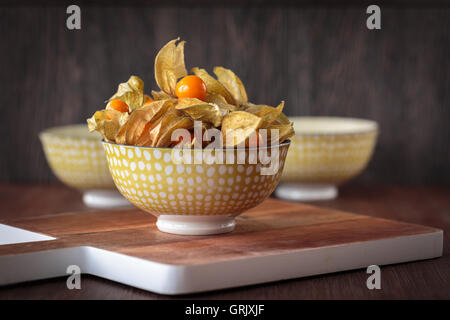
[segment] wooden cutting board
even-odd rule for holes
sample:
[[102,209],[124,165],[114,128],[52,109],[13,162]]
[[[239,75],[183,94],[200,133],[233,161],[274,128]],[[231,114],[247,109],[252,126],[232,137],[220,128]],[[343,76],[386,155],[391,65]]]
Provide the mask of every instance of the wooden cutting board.
[[61,276],[69,276],[66,272],[69,265],[78,265],[83,273],[87,273],[162,294],[179,294],[205,291],[301,277],[367,267],[372,264],[383,265],[438,257],[442,255],[443,230],[423,226],[269,199],[262,204],[239,217],[235,229],[232,233],[210,236],[184,236],[162,233],[156,229],[154,216],[135,209],[77,212],[0,222],[0,285]]

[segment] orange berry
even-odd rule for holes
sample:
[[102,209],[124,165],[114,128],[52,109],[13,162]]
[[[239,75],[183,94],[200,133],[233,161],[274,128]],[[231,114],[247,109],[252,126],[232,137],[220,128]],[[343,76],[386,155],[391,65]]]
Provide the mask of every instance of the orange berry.
[[107,107],[109,107],[115,110],[122,112],[129,112],[129,108],[127,104],[127,103],[122,100],[118,99],[115,99],[108,102]]
[[196,98],[200,100],[205,100],[206,96],[206,85],[200,77],[193,75],[189,75],[179,80],[176,86],[176,94],[178,98]]

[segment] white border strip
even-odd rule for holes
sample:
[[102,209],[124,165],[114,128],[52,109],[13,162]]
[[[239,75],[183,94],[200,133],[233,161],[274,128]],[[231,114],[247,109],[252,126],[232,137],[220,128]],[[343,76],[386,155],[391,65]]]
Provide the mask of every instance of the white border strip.
[[42,241],[55,240],[56,238],[26,230],[3,224],[0,224],[0,245],[4,245],[11,244],[31,242]]

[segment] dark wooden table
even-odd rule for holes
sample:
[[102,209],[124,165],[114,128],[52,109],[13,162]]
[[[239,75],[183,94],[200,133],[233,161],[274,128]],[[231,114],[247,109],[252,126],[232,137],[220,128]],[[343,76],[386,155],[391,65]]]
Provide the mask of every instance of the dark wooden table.
[[[450,187],[411,187],[389,186],[366,186],[350,185],[342,188],[339,198],[335,200],[315,203],[316,205],[355,212],[363,214],[437,227],[444,230],[444,256],[437,259],[381,267],[381,290],[368,290],[366,286],[367,275],[365,269],[312,277],[199,294],[173,297],[163,296],[144,291],[92,276],[82,275],[82,290],[67,290],[66,285],[66,278],[60,278],[0,287],[0,299],[355,299],[435,299],[450,298]],[[77,210],[89,210],[81,203],[81,196],[78,192],[59,185],[0,185],[0,218],[23,217]]]

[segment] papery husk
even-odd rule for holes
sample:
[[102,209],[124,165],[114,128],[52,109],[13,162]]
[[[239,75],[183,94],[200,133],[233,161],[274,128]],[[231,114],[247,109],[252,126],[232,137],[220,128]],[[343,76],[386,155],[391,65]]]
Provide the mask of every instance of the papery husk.
[[214,127],[218,127],[221,125],[223,117],[229,112],[225,109],[221,109],[218,105],[207,103],[195,98],[181,98],[183,99],[178,99],[178,103],[175,109],[183,111],[187,115],[194,120],[198,120],[204,122],[211,123]]
[[230,104],[226,101],[224,97],[218,94],[207,94],[205,101],[219,106],[221,109],[226,110],[229,112],[237,111],[238,109],[238,107],[236,105]]
[[165,129],[162,125],[160,132],[159,138],[154,146],[157,147],[166,147],[170,146],[173,142],[171,139],[172,134],[175,130],[180,129],[184,129],[189,130],[193,128],[193,121],[191,118],[187,117],[178,117],[166,124]]
[[[284,142],[295,134],[295,133],[292,123],[287,124],[280,124],[272,125],[267,128],[266,127],[267,133],[268,141],[270,141],[270,144],[274,145],[279,144]],[[279,129],[278,138],[277,140],[273,135],[271,130],[273,130],[274,129]]]
[[[273,107],[265,105],[261,105],[249,104],[244,105],[242,109],[248,112],[258,116],[262,118],[262,121],[261,128],[266,128],[274,122],[282,113],[284,105],[284,101],[282,101],[277,107]],[[290,123],[289,120],[288,123]]]
[[144,94],[143,105],[154,100],[150,95],[146,94]]
[[239,77],[232,71],[228,69],[219,66],[214,68],[214,72],[217,77],[219,82],[230,92],[234,99],[236,104],[240,105],[248,102],[248,99],[245,87]]
[[139,146],[158,147],[168,147],[171,143],[171,135],[173,131],[180,128],[184,128],[188,130],[193,127],[193,122],[190,118],[181,116],[175,112],[168,112],[159,118],[148,128],[147,132],[144,132],[141,137],[137,140],[135,145]]
[[129,114],[125,112],[123,113],[119,111],[113,110],[102,110],[95,112],[91,118],[87,119],[88,127],[90,132],[94,131],[98,131],[103,137],[105,141],[110,142],[115,142],[115,138],[119,130],[127,121],[129,117]]
[[152,90],[152,95],[155,101],[158,100],[164,100],[175,99],[174,97],[168,94],[163,91],[156,91]]
[[205,69],[197,68],[199,67],[195,67],[190,70],[194,73],[194,74],[202,79],[206,86],[207,90],[207,95],[214,95],[216,94],[221,96],[225,98],[225,99],[229,104],[236,105],[236,103],[232,95],[220,82],[210,75],[208,73]]
[[126,139],[125,137],[126,144],[135,145],[137,140],[142,136],[145,127],[149,122],[153,122],[167,112],[170,107],[174,106],[174,101],[170,100],[159,100],[146,105],[139,109],[134,111],[131,115],[127,125],[126,134],[125,132]]
[[273,123],[274,124],[286,125],[291,123],[287,116],[283,113],[279,114],[278,116]]
[[155,59],[155,63],[154,67],[155,73],[155,80],[160,89],[174,98],[176,95],[176,84],[178,79],[187,75],[184,59],[184,41],[179,42],[176,46],[176,42],[180,40],[177,38],[168,43],[160,50]]
[[224,146],[235,146],[244,144],[250,135],[258,129],[260,128],[262,121],[260,117],[244,111],[236,111],[229,114],[223,119],[222,124],[222,133],[224,141]]
[[144,83],[139,77],[132,75],[127,82],[119,84],[117,92],[107,101],[110,101],[115,99],[119,99],[123,101],[127,104],[131,111],[143,105],[144,99]]
[[115,138],[115,142],[118,144],[126,144],[126,130],[128,126],[128,122],[121,127],[120,128],[116,134]]

